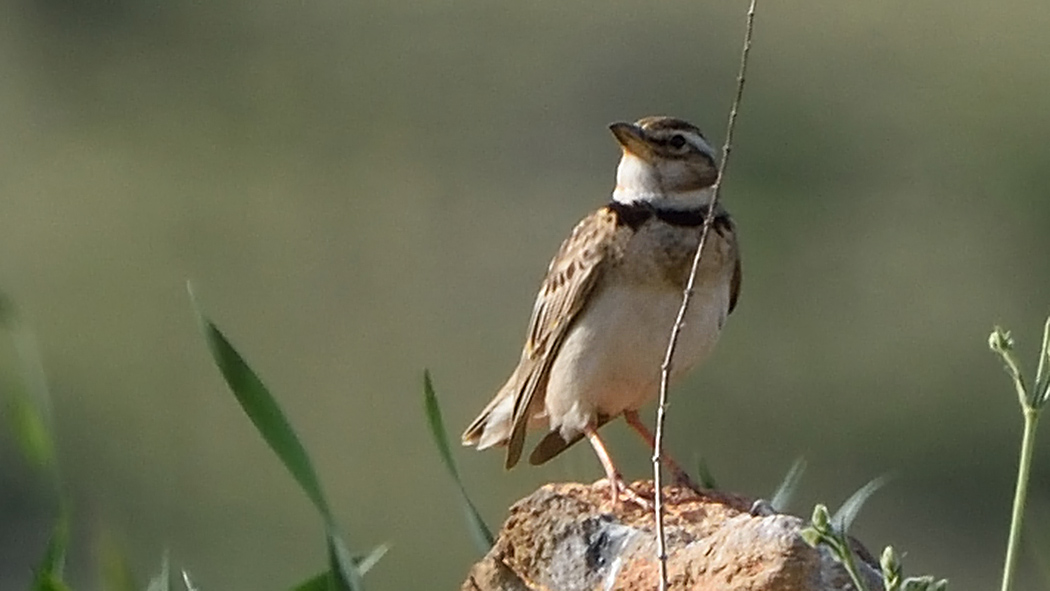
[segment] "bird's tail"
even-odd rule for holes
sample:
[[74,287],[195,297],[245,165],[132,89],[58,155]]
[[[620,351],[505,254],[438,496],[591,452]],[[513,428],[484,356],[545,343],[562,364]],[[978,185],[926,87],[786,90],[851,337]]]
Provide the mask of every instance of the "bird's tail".
[[499,445],[506,445],[511,435],[512,427],[514,397],[514,387],[517,380],[513,375],[508,382],[496,395],[485,408],[463,433],[461,439],[464,446],[475,446],[480,450]]

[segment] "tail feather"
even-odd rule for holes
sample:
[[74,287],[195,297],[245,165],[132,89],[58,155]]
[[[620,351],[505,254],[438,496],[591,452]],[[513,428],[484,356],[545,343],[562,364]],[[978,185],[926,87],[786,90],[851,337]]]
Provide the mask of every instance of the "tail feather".
[[508,447],[505,467],[508,469],[514,466],[520,458],[525,437],[526,431],[546,424],[546,419],[541,398],[530,397],[529,405],[515,425],[515,404],[519,397],[523,386],[518,379],[521,369],[520,365],[508,381],[473,422],[466,428],[461,437],[463,445],[476,447],[481,450],[496,446],[504,446]]
[[510,399],[497,397],[474,421],[464,432],[462,436],[462,445],[475,446],[480,450],[506,443],[510,436],[511,426],[510,416],[512,403]]
[[481,450],[498,445],[506,444],[510,437],[514,399],[513,395],[517,372],[510,379],[500,390],[472,423],[465,430],[461,438],[463,445],[474,446]]
[[[584,434],[580,433],[567,440],[563,437],[559,429],[554,429],[549,432],[537,445],[529,456],[529,462],[533,465],[540,465],[559,455],[564,451],[584,438]],[[599,415],[596,423],[595,428],[599,428],[611,420],[609,416]]]

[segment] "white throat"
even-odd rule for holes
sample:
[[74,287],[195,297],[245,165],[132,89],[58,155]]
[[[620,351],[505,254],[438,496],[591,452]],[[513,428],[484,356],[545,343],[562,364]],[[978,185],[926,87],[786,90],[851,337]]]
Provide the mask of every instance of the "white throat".
[[713,187],[681,191],[668,190],[665,186],[675,184],[666,182],[665,177],[675,171],[661,171],[650,163],[630,153],[624,152],[617,169],[616,186],[613,192],[613,199],[619,203],[630,204],[644,202],[660,209],[687,210],[694,210],[708,205],[713,197]]

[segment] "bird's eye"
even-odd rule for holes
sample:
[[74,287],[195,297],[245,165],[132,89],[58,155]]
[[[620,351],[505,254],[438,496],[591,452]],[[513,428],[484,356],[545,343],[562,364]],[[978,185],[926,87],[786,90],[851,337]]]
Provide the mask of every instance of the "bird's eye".
[[676,149],[680,149],[686,145],[686,139],[683,135],[679,134],[674,134],[669,141],[669,143],[672,147]]

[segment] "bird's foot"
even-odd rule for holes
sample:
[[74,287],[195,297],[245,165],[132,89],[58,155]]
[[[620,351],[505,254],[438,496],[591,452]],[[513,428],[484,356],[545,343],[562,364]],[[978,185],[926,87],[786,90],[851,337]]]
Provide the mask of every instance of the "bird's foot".
[[651,511],[655,508],[652,500],[645,497],[632,489],[630,484],[617,474],[617,477],[604,479],[608,484],[610,492],[610,499],[613,507],[621,507],[623,503],[631,503],[647,511]]

